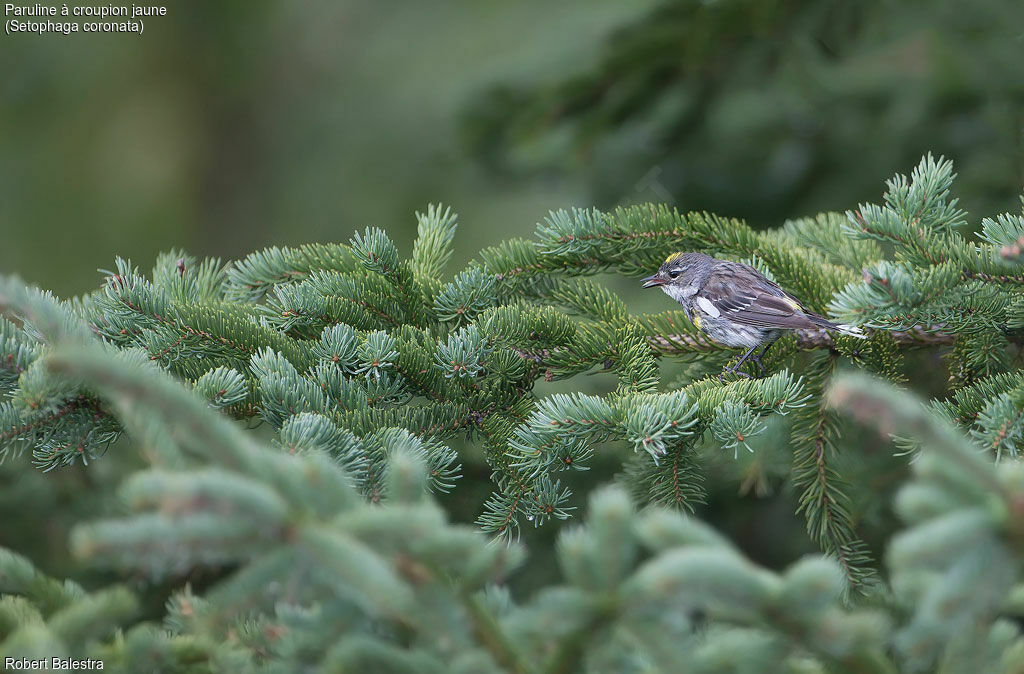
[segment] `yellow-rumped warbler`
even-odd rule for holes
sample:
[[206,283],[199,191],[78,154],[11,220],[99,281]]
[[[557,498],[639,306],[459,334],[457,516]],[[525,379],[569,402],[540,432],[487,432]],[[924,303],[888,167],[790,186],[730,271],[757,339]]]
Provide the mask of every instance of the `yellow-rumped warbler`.
[[[784,330],[823,328],[863,338],[863,334],[856,328],[833,323],[823,317],[804,310],[799,301],[753,267],[741,263],[717,259],[702,253],[675,253],[667,258],[656,274],[642,279],[644,288],[659,287],[682,306],[687,316],[696,328],[713,340],[728,346],[749,348],[739,361],[726,371],[744,374],[737,369],[748,359],[752,359],[764,371],[761,359]],[[753,351],[762,345],[763,349],[756,356]]]

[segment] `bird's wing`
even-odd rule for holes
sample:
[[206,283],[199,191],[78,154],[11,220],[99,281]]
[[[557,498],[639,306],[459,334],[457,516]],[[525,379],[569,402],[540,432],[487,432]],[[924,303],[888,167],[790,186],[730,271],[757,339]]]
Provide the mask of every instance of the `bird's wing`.
[[713,272],[701,290],[697,304],[706,314],[724,316],[738,323],[765,328],[796,329],[818,327],[807,315],[798,302],[754,269],[744,265],[735,264],[721,267]]

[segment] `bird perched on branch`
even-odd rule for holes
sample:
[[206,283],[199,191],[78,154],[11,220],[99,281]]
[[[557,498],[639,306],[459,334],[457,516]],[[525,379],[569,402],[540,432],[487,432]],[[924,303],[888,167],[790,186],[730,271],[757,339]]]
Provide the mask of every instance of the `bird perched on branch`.
[[[764,371],[762,357],[785,330],[810,329],[824,329],[864,338],[858,328],[833,323],[821,316],[804,310],[799,301],[756,269],[746,264],[717,259],[703,253],[675,253],[667,258],[656,274],[642,279],[644,288],[659,287],[681,305],[692,324],[712,340],[728,346],[748,348],[736,364],[725,371],[747,376],[737,369],[750,358]],[[761,351],[755,355],[754,350],[763,345]]]

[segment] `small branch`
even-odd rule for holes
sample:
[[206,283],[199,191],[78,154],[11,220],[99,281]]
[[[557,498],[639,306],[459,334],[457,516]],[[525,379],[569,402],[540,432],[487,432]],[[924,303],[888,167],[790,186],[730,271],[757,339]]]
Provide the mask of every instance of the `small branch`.
[[[653,336],[648,339],[651,348],[663,355],[668,355],[698,351],[709,351],[723,348],[701,336],[684,334]],[[888,331],[898,345],[907,346],[948,345],[954,343],[956,335],[942,332],[935,332],[930,329],[916,327],[906,331]],[[797,345],[801,350],[831,349],[834,345],[832,333],[824,329],[816,330],[796,330]]]
[[583,659],[588,645],[587,640],[598,634],[618,617],[620,608],[613,598],[609,597],[601,601],[587,621],[577,629],[561,638],[558,650],[544,669],[547,674],[569,674],[580,671]]
[[981,272],[965,270],[963,273],[963,279],[978,279],[989,282],[1016,284],[1024,284],[1024,276],[1018,275],[1006,275],[990,274]]
[[0,433],[0,443],[30,432],[43,425],[57,421],[74,411],[81,409],[92,409],[96,415],[101,414],[98,401],[85,395],[80,395],[75,398],[71,399],[54,411],[20,426],[11,427],[7,430]]
[[470,617],[475,631],[478,637],[497,662],[514,674],[524,674],[530,671],[520,656],[513,643],[504,632],[498,622],[477,597],[464,590],[458,592],[463,605]]
[[[709,352],[730,348],[718,344],[699,334],[678,334],[648,336],[648,345],[658,356],[667,356],[697,352]],[[897,344],[906,347],[952,345],[956,338],[955,334],[940,331],[943,326],[932,326],[927,328],[917,327],[904,331],[887,331]],[[832,349],[835,345],[832,333],[824,329],[815,330],[796,330],[797,347],[802,350]],[[551,354],[565,351],[564,346],[553,349],[542,349],[535,352],[528,352],[515,347],[509,347],[522,358],[542,365],[549,361]]]

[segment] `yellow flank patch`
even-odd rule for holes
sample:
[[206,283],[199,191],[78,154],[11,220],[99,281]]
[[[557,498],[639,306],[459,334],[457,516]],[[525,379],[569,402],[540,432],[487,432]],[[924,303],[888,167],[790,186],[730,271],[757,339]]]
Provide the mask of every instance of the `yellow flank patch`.
[[692,321],[693,325],[699,329],[701,328],[702,320],[701,316],[697,313],[693,311],[692,317]]
[[794,311],[801,312],[802,309],[799,303],[789,298],[783,298],[786,303],[792,307]]
[[672,253],[666,258],[664,262],[668,263],[683,254],[680,252],[675,252],[673,253]]

